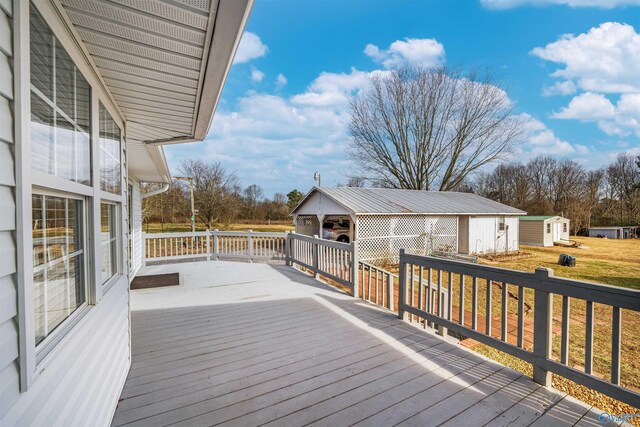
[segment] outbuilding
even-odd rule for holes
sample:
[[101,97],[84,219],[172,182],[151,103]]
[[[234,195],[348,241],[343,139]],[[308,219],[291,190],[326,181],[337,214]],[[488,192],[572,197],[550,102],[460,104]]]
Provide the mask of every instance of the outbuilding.
[[637,231],[638,227],[636,226],[604,226],[600,227],[593,227],[589,228],[589,237],[605,237],[611,239],[623,239],[636,238],[638,235]]
[[519,247],[519,217],[527,212],[470,193],[370,188],[340,187],[336,188],[314,187],[292,212],[297,233],[344,241],[357,241],[359,258],[364,261],[396,259],[401,248],[416,254],[430,254],[437,252],[468,254],[497,253],[516,251]]
[[521,244],[547,247],[554,246],[554,243],[569,240],[570,220],[561,216],[545,215],[541,216],[524,216],[520,217],[519,230],[520,242]]

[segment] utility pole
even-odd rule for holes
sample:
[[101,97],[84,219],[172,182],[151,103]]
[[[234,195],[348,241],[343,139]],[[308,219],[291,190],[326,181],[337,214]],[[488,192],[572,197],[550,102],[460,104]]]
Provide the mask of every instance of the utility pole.
[[176,180],[188,181],[189,183],[190,192],[191,212],[191,224],[192,232],[195,232],[195,216],[196,214],[194,200],[193,177],[172,177]]

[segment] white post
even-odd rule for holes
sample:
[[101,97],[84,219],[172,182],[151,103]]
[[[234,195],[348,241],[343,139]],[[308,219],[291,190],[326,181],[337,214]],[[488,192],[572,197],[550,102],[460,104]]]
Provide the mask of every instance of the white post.
[[247,237],[248,251],[249,261],[252,262],[253,262],[253,254],[254,256],[253,246],[252,229],[249,229],[248,232]]
[[206,241],[206,245],[207,261],[210,261],[211,259],[211,253],[210,240],[211,234],[209,229],[206,229],[206,235],[205,233]]
[[213,256],[216,261],[220,260],[219,259],[219,239],[218,234],[219,230],[218,229],[214,229],[213,234],[213,242],[214,246],[213,251]]

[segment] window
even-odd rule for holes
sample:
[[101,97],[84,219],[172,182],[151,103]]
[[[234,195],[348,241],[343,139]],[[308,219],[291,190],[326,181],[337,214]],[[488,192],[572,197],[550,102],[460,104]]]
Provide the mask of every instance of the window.
[[32,197],[32,216],[35,316],[35,337],[36,345],[42,341],[77,309],[86,302],[85,265],[83,218],[83,202],[79,200],[47,195],[35,194]]
[[549,234],[551,233],[551,225],[552,224],[548,223],[546,225],[546,233]]
[[101,203],[101,235],[100,239],[101,249],[101,276],[102,284],[104,284],[117,273],[118,268],[117,231],[117,207],[115,204]]
[[119,128],[104,106],[100,102],[99,113],[99,135],[100,157],[100,186],[103,191],[115,194],[121,194],[121,134]]
[[566,222],[564,223],[563,224],[563,232],[566,233],[568,229],[568,226]]
[[501,231],[505,231],[506,224],[506,220],[504,216],[500,217],[499,216],[498,230]]
[[31,23],[30,27],[31,45],[31,138],[32,166],[34,170],[83,184],[91,185],[90,102],[90,87],[68,54],[34,7],[31,7]]

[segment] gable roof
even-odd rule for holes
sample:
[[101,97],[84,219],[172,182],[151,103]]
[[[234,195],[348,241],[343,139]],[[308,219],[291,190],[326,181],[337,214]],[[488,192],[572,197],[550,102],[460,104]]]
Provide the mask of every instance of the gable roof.
[[341,187],[336,188],[314,187],[305,197],[292,212],[293,215],[306,201],[313,194],[318,192],[330,198],[355,214],[443,214],[447,215],[462,214],[468,215],[485,214],[524,215],[526,212],[471,193],[430,191],[396,189]]

